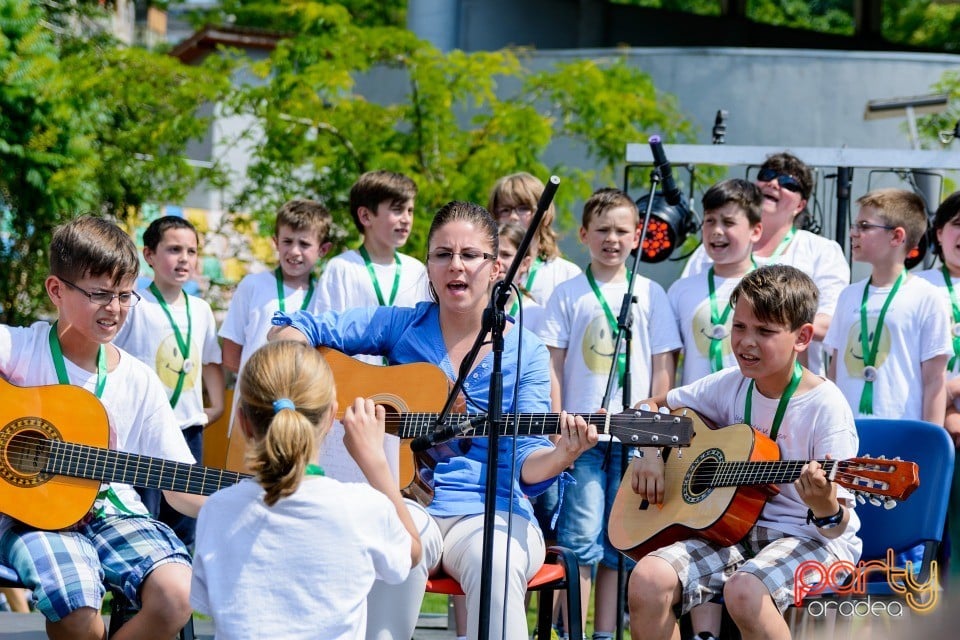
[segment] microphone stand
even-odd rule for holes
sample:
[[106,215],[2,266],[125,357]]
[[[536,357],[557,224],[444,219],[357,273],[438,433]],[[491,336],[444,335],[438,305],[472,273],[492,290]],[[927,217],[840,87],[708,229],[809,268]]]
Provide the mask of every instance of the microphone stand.
[[481,329],[474,343],[461,364],[457,379],[436,422],[434,435],[430,439],[431,444],[438,444],[444,439],[458,435],[445,425],[449,413],[489,333],[493,357],[487,412],[488,418],[488,449],[485,494],[478,634],[478,638],[489,638],[490,620],[490,604],[492,597],[493,547],[495,530],[496,494],[498,479],[499,435],[502,424],[503,389],[502,358],[504,343],[503,337],[506,320],[504,309],[510,293],[510,287],[548,208],[552,201],[560,182],[558,176],[551,176],[541,196],[536,210],[505,277],[494,285],[489,306],[484,310]]
[[[633,262],[628,274],[627,290],[622,299],[618,320],[618,329],[614,342],[614,349],[605,392],[601,405],[604,410],[608,410],[617,381],[617,365],[621,342],[624,346],[625,362],[622,390],[622,407],[629,408],[632,403],[631,395],[632,379],[631,366],[633,317],[631,312],[632,306],[637,300],[633,293],[647,231],[657,188],[663,179],[659,167],[654,165],[650,175],[651,187],[641,228],[639,245],[633,255]],[[616,628],[616,640],[622,640],[624,631],[623,622],[624,597],[626,577],[625,559],[623,554],[618,555],[617,569]],[[621,471],[627,468],[627,449],[621,442],[620,449]],[[607,444],[608,449],[613,445],[612,438]]]

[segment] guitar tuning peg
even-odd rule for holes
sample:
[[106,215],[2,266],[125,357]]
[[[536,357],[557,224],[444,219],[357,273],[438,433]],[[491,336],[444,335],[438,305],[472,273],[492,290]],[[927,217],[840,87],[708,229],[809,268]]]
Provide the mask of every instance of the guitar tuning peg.
[[683,449],[678,449],[677,452],[677,456],[676,454],[677,459],[683,459]]
[[897,501],[891,498],[887,498],[883,503],[884,509],[889,510],[895,508],[897,505]]
[[869,499],[870,504],[874,506],[880,507],[882,505],[882,501],[878,498],[875,496],[871,496]]
[[855,496],[857,503],[862,505],[866,503],[866,500],[864,496],[863,492],[857,492],[856,491]]
[[662,414],[669,414],[670,412],[669,408],[665,406],[661,406],[660,408],[659,406],[658,412]]
[[881,455],[877,456],[877,459],[881,460],[885,460],[886,458],[886,456],[884,455]]
[[897,461],[902,461],[902,458],[899,456],[895,456],[897,457],[892,458],[892,460]]

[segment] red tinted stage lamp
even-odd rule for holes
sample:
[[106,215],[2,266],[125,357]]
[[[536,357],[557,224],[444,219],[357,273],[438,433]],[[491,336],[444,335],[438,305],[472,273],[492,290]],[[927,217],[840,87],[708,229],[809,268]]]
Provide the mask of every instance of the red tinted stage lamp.
[[[667,259],[676,248],[684,243],[687,235],[696,229],[691,213],[682,200],[676,205],[669,205],[659,191],[654,197],[651,213],[647,228],[647,232],[641,243],[641,261],[649,263],[656,263]],[[639,209],[641,226],[647,208],[648,194],[636,201]]]

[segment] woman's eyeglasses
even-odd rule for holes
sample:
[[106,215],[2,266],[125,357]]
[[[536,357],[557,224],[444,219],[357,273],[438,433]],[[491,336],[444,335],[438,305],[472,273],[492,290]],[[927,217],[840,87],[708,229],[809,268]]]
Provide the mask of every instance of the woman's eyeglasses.
[[475,266],[484,261],[495,259],[496,256],[489,253],[477,251],[472,251],[454,252],[447,250],[437,250],[428,254],[428,261],[443,265],[450,264],[455,256],[459,256],[462,263],[466,266]]
[[58,277],[60,281],[77,291],[88,297],[91,302],[100,306],[107,306],[111,304],[114,298],[118,299],[120,306],[129,308],[134,306],[141,300],[141,296],[135,292],[131,291],[127,292],[115,293],[104,291],[89,292],[84,289],[61,277]]
[[802,187],[799,181],[791,175],[781,173],[774,169],[768,168],[762,168],[757,175],[757,181],[767,182],[776,180],[780,187],[795,193],[802,194]]

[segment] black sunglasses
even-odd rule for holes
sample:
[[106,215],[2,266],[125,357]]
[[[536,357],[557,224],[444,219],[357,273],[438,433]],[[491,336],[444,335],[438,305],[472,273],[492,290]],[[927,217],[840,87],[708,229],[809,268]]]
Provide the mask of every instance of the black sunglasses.
[[799,181],[795,178],[787,174],[781,173],[774,169],[770,168],[763,168],[757,173],[757,181],[767,182],[776,180],[781,187],[795,193],[802,194],[802,187]]

